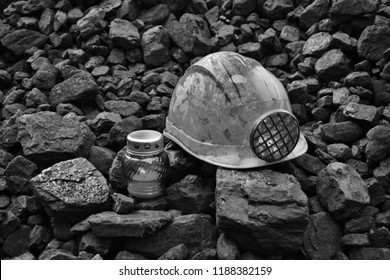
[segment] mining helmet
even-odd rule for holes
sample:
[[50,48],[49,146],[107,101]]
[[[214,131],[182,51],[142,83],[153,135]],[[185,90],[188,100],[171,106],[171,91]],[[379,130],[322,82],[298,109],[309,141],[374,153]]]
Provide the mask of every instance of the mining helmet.
[[307,143],[300,131],[299,123],[292,113],[291,106],[286,92],[280,81],[257,61],[232,52],[217,52],[203,58],[188,68],[177,84],[172,97],[166,123],[164,135],[176,143],[192,155],[206,162],[219,166],[238,169],[260,167],[293,159],[305,153],[307,149]]

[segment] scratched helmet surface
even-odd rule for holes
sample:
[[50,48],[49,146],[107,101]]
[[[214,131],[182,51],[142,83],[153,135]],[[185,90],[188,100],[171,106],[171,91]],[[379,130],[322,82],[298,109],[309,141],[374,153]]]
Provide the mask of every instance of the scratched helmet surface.
[[299,125],[291,110],[291,106],[286,92],[280,81],[257,61],[232,52],[219,52],[208,55],[188,68],[177,84],[172,97],[164,135],[179,145],[190,154],[202,160],[218,166],[238,169],[259,167],[294,159],[307,151],[307,144],[299,129]]

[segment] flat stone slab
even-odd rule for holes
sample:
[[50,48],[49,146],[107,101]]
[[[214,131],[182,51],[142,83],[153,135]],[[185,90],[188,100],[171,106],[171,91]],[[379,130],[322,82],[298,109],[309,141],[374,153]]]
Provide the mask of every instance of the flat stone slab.
[[93,215],[89,217],[88,221],[94,234],[106,237],[118,237],[122,236],[131,237],[141,237],[151,234],[166,224],[172,221],[174,214],[174,212],[146,210],[139,210],[131,213],[123,215],[112,212],[104,212]]
[[89,162],[84,158],[76,158],[76,159],[60,162],[44,170],[38,175],[31,179],[32,188],[34,192],[40,199],[44,206],[46,211],[51,215],[60,217],[65,220],[78,221],[90,215],[107,209],[109,196],[109,188],[106,180],[102,174]]

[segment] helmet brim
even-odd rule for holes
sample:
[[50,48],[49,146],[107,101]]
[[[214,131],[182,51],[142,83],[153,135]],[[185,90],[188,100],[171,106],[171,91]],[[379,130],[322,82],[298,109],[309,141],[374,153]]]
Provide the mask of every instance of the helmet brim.
[[[167,126],[163,134],[168,138],[180,146],[184,150],[191,155],[201,160],[216,166],[233,169],[246,169],[267,166],[291,160],[300,156],[307,152],[308,146],[306,141],[302,133],[300,133],[298,143],[290,154],[278,161],[268,162],[257,157],[255,153],[251,152],[247,156],[249,144],[244,146],[228,145],[223,146],[202,142],[192,138],[181,131],[177,128],[167,119],[166,126]],[[205,150],[207,154],[202,154]]]

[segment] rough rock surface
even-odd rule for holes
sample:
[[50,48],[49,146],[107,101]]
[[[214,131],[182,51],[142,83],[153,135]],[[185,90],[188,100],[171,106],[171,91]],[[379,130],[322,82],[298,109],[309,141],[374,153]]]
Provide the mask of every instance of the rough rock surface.
[[319,172],[317,179],[317,193],[321,202],[336,219],[340,220],[344,220],[358,216],[364,207],[368,205],[370,201],[370,198],[367,192],[367,185],[361,178],[357,172],[348,165],[337,162],[329,164],[326,168]]
[[301,190],[299,182],[293,176],[273,171],[267,169],[247,172],[218,169],[216,190],[217,226],[229,238],[235,241],[239,247],[259,253],[272,253],[280,251],[291,252],[299,250],[308,219],[307,197]]
[[198,213],[207,211],[214,200],[214,189],[211,184],[203,181],[201,177],[194,175],[187,175],[184,179],[168,187],[165,191],[165,197],[170,208],[176,209],[180,210],[183,214]]
[[83,71],[76,74],[56,85],[51,89],[50,96],[50,101],[51,105],[55,106],[61,103],[75,102],[76,103],[83,103],[87,102],[91,100],[95,97],[98,92],[98,88],[96,83],[92,76],[88,73]]
[[32,178],[31,182],[33,190],[43,203],[47,212],[51,215],[58,216],[65,220],[76,221],[81,219],[91,214],[102,210],[107,209],[107,204],[109,197],[109,189],[106,181],[100,172],[97,171],[95,167],[84,158],[76,158],[76,159],[60,162],[47,169],[43,170],[40,174]]
[[181,244],[185,244],[188,251],[188,257],[192,257],[197,253],[208,248],[215,248],[217,240],[216,229],[215,225],[213,225],[211,216],[204,214],[192,214],[175,217],[172,222],[152,235],[142,238],[131,238],[127,240],[125,246],[127,250],[138,253],[147,257],[156,258],[160,256],[171,248]]
[[114,212],[104,212],[93,215],[87,218],[93,233],[99,236],[110,237],[118,237],[122,236],[131,237],[142,237],[153,234],[157,230],[166,224],[172,221],[174,213],[170,212],[145,210],[140,210],[127,214],[123,214],[121,215]]
[[19,29],[21,30],[16,30],[4,36],[1,40],[2,45],[13,52],[17,55],[24,55],[25,51],[33,47],[40,47],[44,45],[49,38],[45,35],[33,30],[23,29]]
[[321,212],[311,215],[310,214],[309,224],[306,230],[305,235],[303,242],[303,246],[302,251],[311,259],[324,260],[328,260],[332,258],[341,248],[341,240],[343,233],[342,229],[338,222],[332,218],[332,216],[325,212]]
[[40,112],[34,114],[24,115],[17,119],[18,131],[17,139],[22,145],[24,154],[33,160],[39,161],[42,163],[54,163],[77,156],[82,156],[87,157],[94,142],[95,137],[91,130],[86,125],[71,119],[64,118],[53,112]]

